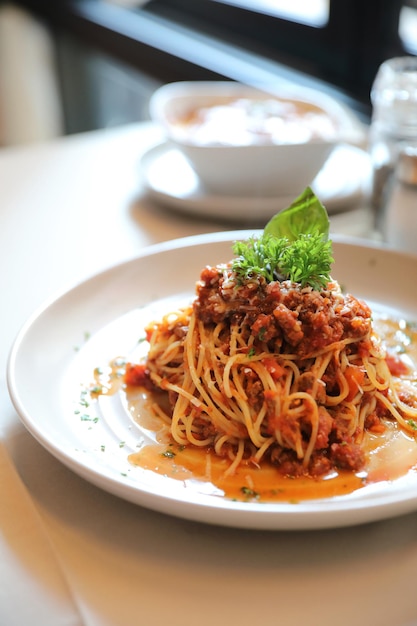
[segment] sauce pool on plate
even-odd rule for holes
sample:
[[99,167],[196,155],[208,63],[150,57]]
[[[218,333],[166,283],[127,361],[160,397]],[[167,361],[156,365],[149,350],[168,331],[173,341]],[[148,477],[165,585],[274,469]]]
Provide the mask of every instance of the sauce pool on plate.
[[[329,474],[319,478],[304,476],[289,478],[280,474],[271,463],[263,462],[260,468],[248,462],[243,462],[234,473],[228,473],[229,461],[216,455],[211,449],[179,445],[173,442],[169,430],[169,424],[153,414],[150,405],[155,402],[164,402],[162,394],[153,394],[139,387],[123,387],[121,373],[124,359],[116,359],[107,368],[97,369],[93,397],[99,397],[101,389],[105,388],[107,395],[118,393],[124,394],[126,409],[139,428],[152,434],[154,442],[143,445],[138,451],[129,455],[129,461],[134,465],[176,480],[192,483],[194,490],[199,483],[205,493],[242,501],[273,502],[295,502],[346,495],[378,482],[394,480],[417,470],[417,444],[415,436],[405,432],[393,420],[386,420],[384,433],[366,432],[362,444],[367,457],[366,468],[359,473],[335,470]],[[408,382],[412,385],[417,384],[417,330],[402,320],[394,321],[384,316],[375,315],[374,327],[394,356],[409,369]]]

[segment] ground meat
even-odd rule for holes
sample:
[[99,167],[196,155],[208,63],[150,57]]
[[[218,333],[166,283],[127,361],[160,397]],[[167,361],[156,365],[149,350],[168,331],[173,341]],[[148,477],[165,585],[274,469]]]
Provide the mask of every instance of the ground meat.
[[199,282],[197,286],[197,298],[194,303],[194,308],[199,318],[206,324],[217,323],[231,318],[238,313],[240,317],[251,312],[255,315],[263,310],[261,301],[264,297],[261,285],[265,283],[264,279],[249,281],[242,285],[237,285],[235,277],[230,268],[221,265],[214,267],[207,266],[201,273]]
[[373,413],[366,417],[364,425],[365,430],[375,433],[380,433],[385,431],[385,425],[381,421],[380,417]]
[[270,314],[260,313],[257,317],[255,322],[251,326],[251,334],[257,337],[259,341],[264,342],[268,342],[272,339],[275,339],[277,335],[277,330],[273,323],[274,321],[273,316]]
[[301,342],[304,337],[304,332],[302,326],[302,322],[298,319],[299,315],[297,311],[292,310],[282,303],[278,303],[273,311],[273,317],[276,323],[281,329],[286,340],[291,346],[296,346]]
[[297,390],[302,392],[306,392],[312,394],[314,389],[316,390],[315,398],[318,404],[324,404],[326,399],[326,388],[324,384],[320,381],[318,381],[312,372],[307,371],[300,375],[297,381]]
[[322,406],[319,406],[319,424],[317,437],[315,447],[317,449],[324,449],[328,447],[329,441],[329,436],[333,428],[333,419],[326,409]]
[[367,305],[350,295],[343,296],[337,283],[329,283],[327,290],[319,291],[288,281],[267,283],[263,277],[259,276],[243,284],[239,283],[230,265],[207,267],[202,271],[197,288],[197,298],[193,306],[199,318],[206,324],[215,324],[224,320],[236,319],[245,326],[244,330],[261,342],[270,343],[271,352],[281,346],[284,351],[294,352],[300,356],[307,356],[345,337],[364,338],[369,334],[371,327],[371,311]]
[[209,421],[205,419],[196,417],[194,420],[195,425],[198,426],[198,432],[193,433],[196,438],[206,439],[215,437],[216,430],[213,424]]
[[315,478],[322,476],[329,473],[333,469],[333,465],[331,461],[325,453],[318,453],[312,455],[309,465],[309,475]]
[[360,446],[354,443],[346,441],[342,441],[344,442],[331,444],[330,449],[330,455],[333,462],[336,467],[343,470],[360,471],[365,465],[365,455]]
[[246,382],[245,389],[248,399],[248,404],[258,411],[261,409],[264,400],[263,387],[259,379],[256,375],[251,369],[247,368],[245,375]]
[[292,478],[307,475],[313,478],[319,478],[329,473],[332,469],[335,466],[325,453],[320,451],[313,454],[307,468],[303,465],[302,460],[298,459],[293,451],[285,450],[279,446],[275,446],[270,453],[270,460],[280,474]]
[[305,469],[302,464],[293,451],[285,449],[279,446],[274,446],[270,453],[270,461],[276,466],[279,473],[285,476],[294,477],[300,476],[305,473]]

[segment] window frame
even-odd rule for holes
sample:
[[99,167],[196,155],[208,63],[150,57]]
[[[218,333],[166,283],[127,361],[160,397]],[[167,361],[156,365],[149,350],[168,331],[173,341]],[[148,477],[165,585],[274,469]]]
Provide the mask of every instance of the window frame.
[[[329,21],[322,27],[315,27],[239,7],[224,0],[151,0],[144,8],[174,21],[182,20],[195,28],[202,25],[206,32],[220,32],[222,36],[253,52],[260,52],[266,58],[286,65],[342,89],[366,106],[368,102],[370,85],[381,62],[387,58],[406,53],[398,35],[399,14],[403,3],[399,0],[385,0],[381,2],[357,0],[329,0]],[[223,27],[233,24],[229,32]]]

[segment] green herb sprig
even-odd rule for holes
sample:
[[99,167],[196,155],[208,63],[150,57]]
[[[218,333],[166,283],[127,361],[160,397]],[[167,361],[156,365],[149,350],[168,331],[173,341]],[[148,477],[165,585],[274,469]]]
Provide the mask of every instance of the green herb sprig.
[[276,239],[269,235],[263,235],[259,238],[252,237],[245,241],[239,241],[234,243],[233,252],[237,257],[233,263],[233,269],[238,276],[245,281],[257,275],[264,276],[268,282],[274,281],[275,272],[280,265],[280,261],[288,244],[288,239]]
[[275,215],[266,226],[261,236],[249,238],[248,240],[235,242],[233,250],[236,257],[233,263],[233,269],[240,280],[246,281],[258,275],[263,276],[268,282],[287,279],[299,283],[304,287],[308,285],[317,290],[325,288],[330,279],[330,272],[333,261],[332,252],[332,242],[328,240],[329,226],[327,211],[309,187],[288,208]]

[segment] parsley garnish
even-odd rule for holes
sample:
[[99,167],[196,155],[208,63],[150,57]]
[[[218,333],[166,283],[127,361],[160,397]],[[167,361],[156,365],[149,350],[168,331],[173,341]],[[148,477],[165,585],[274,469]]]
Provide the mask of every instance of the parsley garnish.
[[270,220],[259,238],[252,237],[245,241],[235,242],[233,250],[236,257],[233,263],[233,269],[239,279],[245,281],[257,276],[262,276],[269,282],[288,279],[304,287],[308,285],[317,290],[325,288],[330,279],[330,270],[333,262],[331,242],[328,238],[329,222],[326,210],[311,190],[307,188],[288,208],[280,212]]
[[279,261],[287,245],[287,239],[276,239],[266,234],[259,238],[252,237],[245,241],[235,242],[233,249],[234,254],[238,256],[233,263],[233,270],[241,279],[246,280],[258,275],[264,276],[269,283],[274,279],[274,273],[278,267]]

